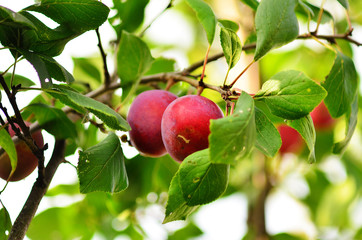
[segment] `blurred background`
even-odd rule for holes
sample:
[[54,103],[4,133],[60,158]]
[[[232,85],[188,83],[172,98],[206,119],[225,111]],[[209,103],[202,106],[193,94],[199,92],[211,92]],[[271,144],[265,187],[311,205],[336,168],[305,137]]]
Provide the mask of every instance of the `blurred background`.
[[[28,234],[28,239],[155,239],[208,239],[250,239],[251,215],[261,207],[259,201],[265,204],[265,222],[267,232],[275,239],[362,239],[362,175],[361,122],[357,123],[356,131],[347,150],[342,156],[330,154],[332,145],[344,138],[345,122],[343,118],[338,120],[333,130],[317,132],[317,142],[316,146],[317,164],[307,164],[307,153],[278,155],[275,159],[265,159],[258,151],[232,168],[228,189],[222,198],[202,207],[187,220],[162,224],[169,183],[178,166],[168,155],[157,160],[143,157],[123,142],[130,187],[122,193],[111,195],[103,193],[79,194],[76,169],[70,164],[61,164],[52,182],[49,192],[42,201],[37,215],[31,225]],[[144,21],[134,32],[139,33],[152,22],[142,38],[150,47],[153,56],[174,59],[174,70],[181,70],[204,57],[208,46],[205,34],[194,13],[184,1],[173,1],[174,6],[164,12],[169,0],[150,0],[145,9]],[[262,83],[279,71],[290,69],[300,70],[317,82],[322,82],[329,73],[335,57],[334,53],[313,40],[297,40],[292,43],[269,53],[243,75],[235,87],[254,94]],[[72,40],[56,60],[78,79],[85,79],[96,86],[96,76],[88,73],[87,68],[102,77],[102,65],[96,33],[92,31]],[[241,0],[208,0],[218,18],[233,20],[240,25],[239,35],[243,43],[252,42],[255,32],[253,18],[255,12]],[[21,209],[37,176],[36,172],[20,182],[10,183],[0,197],[14,221]],[[335,0],[317,1],[307,1],[319,7],[325,1],[324,7],[334,18],[322,21],[319,34],[344,33],[348,27],[345,9]],[[207,65],[205,81],[217,85],[222,85],[227,69],[226,60],[222,58]],[[362,1],[350,0],[349,16],[353,27],[353,38],[362,43]],[[114,71],[114,50],[111,43],[118,37],[110,24],[106,22],[99,29],[103,45],[107,52],[110,71]],[[337,42],[345,54],[353,58],[357,71],[361,76],[362,66],[362,48],[341,40]],[[105,136],[90,125],[82,130],[83,146],[92,146]],[[38,77],[32,65],[22,60],[17,66],[16,73],[27,77],[37,83]],[[238,65],[230,71],[229,81],[235,78],[253,58],[253,52],[243,52]],[[10,1],[0,0],[0,4],[16,12],[33,3],[25,0]],[[21,108],[26,106],[39,93],[32,91],[20,93],[17,99]],[[0,69],[5,70],[14,60],[7,50],[1,50]],[[265,165],[272,170],[272,181],[264,198],[260,197],[265,189]],[[297,11],[301,34],[308,31],[307,19]],[[222,100],[217,93],[207,90],[203,94],[222,105]],[[184,82],[170,89],[176,93],[183,93],[190,88]],[[42,131],[50,147],[45,158],[50,158],[54,141],[50,135]],[[222,51],[217,38],[211,48],[210,56]],[[78,158],[77,154],[67,156],[66,160],[75,165]],[[54,22],[38,14],[50,26],[57,26]],[[112,8],[113,1],[101,1]],[[316,23],[312,21],[308,29],[315,29]],[[5,185],[5,181],[0,181],[0,189]],[[126,116],[127,106],[121,111]],[[114,8],[109,16],[116,14]]]

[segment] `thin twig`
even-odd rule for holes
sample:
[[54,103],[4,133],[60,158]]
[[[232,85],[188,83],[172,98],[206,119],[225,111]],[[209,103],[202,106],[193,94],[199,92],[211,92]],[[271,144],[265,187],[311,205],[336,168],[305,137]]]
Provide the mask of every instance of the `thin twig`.
[[105,86],[108,86],[111,82],[111,78],[110,73],[109,73],[107,64],[106,57],[107,56],[103,48],[99,31],[98,27],[96,30],[95,29],[97,35],[98,41],[98,47],[100,51],[102,58],[103,63],[104,75],[105,80],[104,82]]

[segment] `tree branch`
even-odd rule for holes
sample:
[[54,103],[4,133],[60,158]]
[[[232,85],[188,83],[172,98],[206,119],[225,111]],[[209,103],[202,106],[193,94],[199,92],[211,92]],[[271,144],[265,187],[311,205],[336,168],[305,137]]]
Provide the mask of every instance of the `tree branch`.
[[53,154],[48,164],[45,169],[45,185],[39,181],[39,177],[35,182],[31,191],[20,213],[16,219],[11,230],[8,240],[16,240],[23,239],[29,226],[31,221],[35,215],[41,200],[45,194],[54,175],[57,169],[60,164],[64,160],[65,140],[56,140],[54,149]]

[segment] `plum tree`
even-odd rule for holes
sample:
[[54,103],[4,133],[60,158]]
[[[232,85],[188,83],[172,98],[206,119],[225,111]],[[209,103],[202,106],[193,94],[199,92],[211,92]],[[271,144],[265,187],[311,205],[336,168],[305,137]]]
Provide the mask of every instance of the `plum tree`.
[[332,129],[336,122],[336,120],[332,118],[324,102],[321,102],[310,114],[313,121],[314,126],[316,130],[324,131],[327,130],[327,131]]
[[[0,156],[0,177],[5,180],[14,181],[18,181],[26,177],[33,172],[36,167],[37,167],[38,161],[37,157],[34,155],[25,142],[21,142],[15,145],[18,159],[17,166],[15,171],[12,176],[8,179],[12,169],[9,156],[6,152]],[[40,131],[37,131],[32,134],[33,138],[38,147],[43,147],[43,137]],[[14,130],[10,126],[9,131],[10,136],[14,136],[15,134]],[[30,124],[29,122],[24,122],[28,127]]]
[[277,128],[280,134],[282,142],[281,149],[280,147],[279,152],[282,154],[289,153],[293,153],[297,154],[301,152],[304,146],[304,142],[300,134],[293,128],[285,124],[280,124]]
[[130,140],[132,144],[142,155],[154,157],[159,157],[166,154],[166,150],[162,141],[161,130],[161,121],[163,113],[168,105],[177,98],[177,96],[165,90],[150,90],[142,93],[136,97],[131,106],[128,115],[127,120],[132,129],[129,133],[130,135]]
[[208,136],[210,133],[210,119],[216,119],[224,117],[222,110],[213,102],[206,97],[195,95],[187,95],[179,98],[170,104],[166,109],[162,118],[161,128],[163,141],[167,151],[174,160],[181,162],[189,155],[197,151],[204,149],[208,147]]

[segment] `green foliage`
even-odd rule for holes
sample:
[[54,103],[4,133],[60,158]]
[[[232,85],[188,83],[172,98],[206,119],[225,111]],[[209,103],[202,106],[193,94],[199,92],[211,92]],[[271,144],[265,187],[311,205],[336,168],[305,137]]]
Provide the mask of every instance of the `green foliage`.
[[256,61],[262,57],[269,51],[273,48],[281,46],[292,41],[298,36],[299,30],[298,22],[294,12],[297,2],[296,0],[262,0],[256,12],[255,20],[255,24],[257,36],[257,43],[254,58]]
[[239,160],[248,155],[252,149],[255,142],[255,138],[256,134],[254,116],[254,101],[247,93],[243,92],[240,96],[233,114],[223,118],[215,120],[211,120],[211,124],[210,127],[211,133],[209,137],[210,153],[210,161],[213,163],[234,164],[236,160]]
[[276,74],[263,84],[262,89],[255,94],[255,100],[263,100],[268,106],[273,114],[282,118],[289,119],[297,119],[307,115],[310,112],[325,98],[326,94],[325,90],[302,72],[291,70],[285,71]]
[[134,35],[128,33],[123,31],[122,37],[117,54],[117,64],[118,74],[121,79],[122,83],[125,84],[139,80],[141,76],[147,72],[150,68],[154,59],[153,58],[147,45],[139,38]]
[[229,67],[229,69],[233,68],[237,63],[239,61],[242,50],[242,48],[240,40],[236,33],[232,30],[228,28],[222,27],[220,33],[220,40],[226,60],[227,63]]
[[314,127],[313,122],[310,116],[305,116],[305,117],[298,119],[294,120],[290,120],[286,123],[290,126],[297,130],[305,141],[308,147],[309,151],[308,162],[313,163],[316,161],[315,156],[315,149],[316,135]]
[[221,196],[226,189],[228,181],[229,169],[229,165],[223,164],[215,164],[210,162],[209,157],[209,152],[207,149],[195,153],[191,155],[184,160],[180,166],[179,172],[180,178],[180,184],[183,195],[184,201],[185,199],[188,206],[195,206],[208,203],[215,200]]
[[42,104],[37,104],[27,105],[27,110],[32,112],[40,125],[44,129],[54,136],[57,139],[61,139],[72,138],[76,137],[76,131],[75,126],[69,119],[64,112],[60,109],[55,108],[48,105]]
[[142,23],[144,19],[144,12],[149,0],[139,0],[135,1],[133,0],[129,0],[123,1],[113,0],[114,7],[112,8],[116,10],[116,14],[113,17],[109,18],[109,20],[116,32],[119,40],[120,39],[123,31],[132,32],[136,31]]
[[[361,201],[362,171],[360,144],[361,125],[358,120],[360,116],[358,67],[353,58],[357,50],[351,46],[359,41],[350,31],[352,26],[357,32],[362,23],[358,10],[362,6],[359,1],[338,0],[334,3],[324,2],[319,6],[310,0],[241,0],[239,4],[248,6],[255,18],[245,20],[256,25],[248,27],[223,17],[223,11],[212,9],[227,4],[221,1],[191,0],[169,2],[167,14],[177,14],[187,22],[189,17],[197,18],[199,26],[189,26],[188,31],[198,34],[202,25],[207,39],[196,35],[190,47],[179,47],[175,44],[162,44],[151,34],[143,34],[153,29],[163,19],[158,17],[145,22],[150,0],[113,0],[112,14],[109,7],[97,0],[41,0],[17,12],[0,5],[0,53],[8,51],[14,56],[0,71],[5,80],[0,87],[5,84],[10,88],[10,96],[0,91],[1,120],[7,120],[6,113],[13,112],[5,97],[17,97],[16,101],[23,100],[21,91],[29,91],[35,84],[28,74],[17,75],[22,62],[30,63],[38,74],[41,88],[33,87],[39,95],[19,111],[24,119],[35,121],[55,139],[66,139],[65,157],[68,161],[78,150],[79,156],[76,166],[78,182],[58,185],[48,191],[45,197],[56,202],[58,197],[78,197],[72,204],[61,207],[51,207],[37,214],[30,226],[26,236],[32,239],[116,239],[124,237],[141,240],[150,238],[142,225],[149,206],[165,207],[164,223],[186,219],[185,227],[167,233],[170,240],[195,238],[203,233],[190,216],[201,206],[233,193],[241,193],[247,198],[249,215],[246,234],[242,239],[255,239],[260,233],[253,225],[265,222],[265,199],[275,201],[268,194],[290,188],[290,177],[297,176],[307,189],[303,196],[293,196],[297,202],[307,208],[318,236],[327,229],[349,232],[352,238],[359,239],[362,231],[354,225],[351,212],[356,209],[355,204]],[[139,155],[126,159],[131,143],[124,135],[131,130],[126,118],[131,100],[143,91],[155,88],[167,89],[180,96],[199,93],[205,88],[204,95],[212,99],[227,110],[224,118],[210,121],[209,147],[190,155],[180,164],[167,155],[155,158]],[[54,57],[61,54],[69,42],[87,31],[98,29],[105,23],[113,27],[115,37],[107,46],[98,39],[105,52],[94,56],[73,57],[73,75]],[[254,94],[226,84],[230,70],[241,71],[235,67],[239,60],[249,53],[254,65],[259,65],[261,89]],[[282,144],[276,125],[283,122],[297,130],[304,140],[307,147],[302,154],[290,153],[287,157],[278,152]],[[310,114],[323,100],[336,123],[330,130],[315,129]],[[0,126],[0,148],[9,154],[14,170],[17,162],[15,146],[5,128]],[[199,71],[202,67],[200,41],[209,43],[211,60],[205,67],[205,82],[198,84]],[[12,226],[9,212],[3,207],[0,211],[0,240],[5,239]],[[297,235],[285,232],[262,237],[274,240],[307,238],[303,232]],[[222,54],[228,65],[223,85],[217,73],[223,65],[216,61]],[[244,44],[248,49],[244,55],[238,30],[248,37]],[[326,10],[329,4],[338,4],[341,14]],[[57,24],[53,29],[39,15],[44,15]],[[105,85],[105,68],[110,69],[111,83]],[[220,30],[220,42],[214,42],[217,22]],[[252,83],[245,74],[238,82]],[[289,46],[278,51],[270,51],[292,42]],[[190,68],[180,69],[186,61]],[[1,201],[8,192],[1,191]],[[178,28],[178,23],[170,21],[173,27]],[[321,31],[312,31],[316,24]],[[317,39],[318,46],[309,43]],[[169,56],[175,52],[183,56]],[[243,21],[249,14],[242,14]],[[19,121],[14,114],[13,121]]]
[[207,3],[206,3],[202,0],[186,0],[186,1],[189,5],[196,13],[196,15],[199,21],[202,25],[206,32],[207,38],[209,44],[210,46],[213,42],[215,36],[216,26],[217,21],[213,11]]
[[2,208],[0,210],[0,220],[1,218],[0,225],[0,240],[7,240],[12,227],[12,223],[10,217],[10,216],[7,210],[3,205]]
[[54,86],[56,91],[50,91],[49,93],[54,97],[58,99],[65,104],[72,107],[80,113],[84,113],[88,111],[94,114],[104,122],[108,126],[113,129],[120,130],[130,130],[130,126],[128,125],[127,121],[122,118],[119,114],[112,109],[106,105],[102,103],[91,98],[87,97],[64,85],[58,85]]
[[274,125],[264,112],[257,108],[255,108],[255,114],[256,136],[256,140],[255,145],[261,152],[267,156],[272,157],[274,157],[277,153],[280,148],[282,143],[281,140],[278,130],[276,129]]
[[333,66],[328,76],[322,86],[327,90],[328,94],[325,99],[325,103],[332,117],[336,118],[341,116],[347,112],[350,108],[355,98],[357,91],[357,85],[358,83],[356,70],[353,61],[348,57],[342,53],[338,52]]
[[103,141],[84,151],[80,151],[79,154],[78,173],[80,185],[80,193],[87,193],[95,191],[101,191],[113,193],[121,191],[128,187],[128,180],[124,162],[124,158],[119,138],[114,133],[110,133]]

